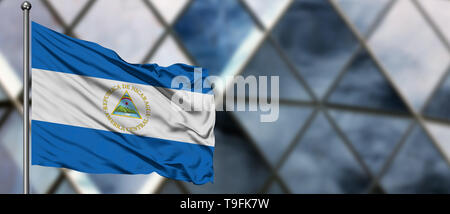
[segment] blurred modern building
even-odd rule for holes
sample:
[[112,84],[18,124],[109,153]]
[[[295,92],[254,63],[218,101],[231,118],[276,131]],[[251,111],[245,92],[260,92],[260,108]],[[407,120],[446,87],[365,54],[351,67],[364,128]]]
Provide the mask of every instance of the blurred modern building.
[[[206,67],[215,75],[277,75],[280,79],[280,106],[279,119],[273,123],[259,123],[260,112],[236,111],[217,112],[216,129],[216,146],[214,158],[215,182],[200,186],[164,178],[156,174],[132,175],[86,174],[64,169],[31,166],[31,184],[33,193],[450,193],[450,0],[440,0],[212,0],[32,0],[31,19],[50,28],[74,37],[95,42],[117,51],[122,58],[131,63],[155,63],[165,66],[175,63],[185,63]],[[0,193],[22,193],[22,13],[19,0],[0,0]]]

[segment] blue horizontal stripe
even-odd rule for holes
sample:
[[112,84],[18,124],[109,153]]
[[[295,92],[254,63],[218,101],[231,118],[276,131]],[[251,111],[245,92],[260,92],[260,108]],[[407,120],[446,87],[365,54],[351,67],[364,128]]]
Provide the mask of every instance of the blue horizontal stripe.
[[[140,84],[146,84],[159,87],[171,88],[172,79],[176,76],[182,75],[188,77],[191,84],[190,91],[194,91],[194,83],[200,84],[208,75],[208,71],[203,68],[201,78],[194,79],[194,66],[187,65],[179,63],[166,67],[159,66],[156,64],[131,64],[125,61],[116,53],[95,43],[73,38],[47,28],[37,23],[32,22],[32,68],[61,72],[93,77],[115,80]],[[201,90],[204,93],[213,93],[209,87]],[[177,85],[176,89],[188,90]]]
[[161,175],[170,178],[192,182],[196,184],[202,184],[213,181],[213,159],[214,147],[139,136],[72,126],[33,120],[32,123],[32,164],[37,165],[68,168],[89,173],[110,173],[133,174],[147,174],[152,172],[156,172]]

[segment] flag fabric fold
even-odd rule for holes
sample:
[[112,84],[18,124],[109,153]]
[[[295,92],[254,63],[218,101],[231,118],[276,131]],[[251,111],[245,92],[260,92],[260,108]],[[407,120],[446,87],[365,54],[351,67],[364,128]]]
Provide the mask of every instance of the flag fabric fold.
[[[202,88],[198,90],[188,87],[173,86],[172,80],[178,76],[183,76],[191,86],[199,81],[203,82],[209,74],[204,68],[199,75],[196,67],[183,64],[175,64],[166,68],[155,64],[130,64],[123,60],[113,51],[94,43],[69,37],[32,22],[32,119],[31,126],[32,164],[53,167],[62,167],[90,173],[146,174],[154,172],[166,177],[201,184],[213,181],[214,126],[215,122],[214,97],[210,88]],[[194,110],[184,109],[174,102],[173,96],[186,98],[185,103],[201,103],[203,110]]]

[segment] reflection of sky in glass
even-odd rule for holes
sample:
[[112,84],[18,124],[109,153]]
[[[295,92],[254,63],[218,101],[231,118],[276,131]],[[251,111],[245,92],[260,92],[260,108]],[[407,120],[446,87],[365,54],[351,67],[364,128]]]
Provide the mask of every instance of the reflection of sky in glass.
[[69,183],[68,181],[63,181],[56,191],[55,193],[58,194],[74,194],[76,193],[72,187]]
[[427,123],[427,127],[428,127],[432,135],[437,141],[439,148],[443,151],[445,156],[446,156],[447,160],[450,160],[450,140],[449,142],[450,136],[450,126],[437,123],[433,123],[429,122],[431,123]]
[[1,141],[0,144],[0,179],[1,183],[0,188],[0,193],[6,194],[13,193],[17,193],[21,191],[22,191],[22,183],[20,178],[21,178],[22,173],[15,163],[14,162],[8,151],[3,147]]
[[181,194],[183,193],[177,185],[174,180],[170,180],[166,182],[160,192],[162,194]]
[[216,0],[209,0],[205,1],[194,1],[189,9],[183,14],[175,25],[175,29],[188,50],[196,59],[200,66],[207,68],[214,75],[220,74],[222,70],[235,51],[246,37],[254,25],[249,15],[245,12],[237,1],[233,0],[226,1]]
[[[67,25],[69,25],[73,22],[75,18],[88,1],[89,0],[66,0],[62,1],[58,0],[48,0],[59,13],[59,14],[63,20]],[[34,13],[35,7],[34,9],[34,5],[32,2],[32,14]]]
[[[294,106],[290,106],[280,105],[279,116],[278,121],[271,123],[260,123],[260,114],[268,114],[268,112],[257,111],[253,112],[242,112],[236,111],[232,113],[236,115],[237,119],[250,134],[250,135],[256,142],[265,155],[269,160],[271,164],[275,166],[281,157],[305,122],[312,111],[311,109]],[[288,129],[284,127],[290,127]]]
[[420,128],[416,127],[413,133],[405,143],[389,169],[382,179],[382,184],[388,193],[450,193],[450,168],[443,158],[438,152],[433,144]]
[[162,44],[155,54],[149,62],[150,63],[155,63],[161,66],[165,66],[166,67],[176,63],[179,63],[192,64],[187,58],[181,51],[178,45],[177,45],[172,37],[167,37]]
[[182,8],[190,1],[186,0],[150,0],[153,4],[159,11],[160,14],[162,15],[166,22],[171,23],[176,17],[179,13]]
[[360,114],[348,112],[332,111],[332,114],[338,124],[349,139],[355,149],[370,169],[373,174],[378,174],[381,168],[405,132],[408,124],[408,121],[404,119],[395,119],[395,118],[370,115]]
[[450,55],[441,43],[410,1],[399,1],[385,19],[383,24],[370,39],[370,44],[375,53],[389,73],[402,92],[417,111],[421,107],[434,86],[442,75],[450,61]]
[[273,185],[272,183],[267,192],[267,193],[272,194],[281,194],[285,193],[278,182],[274,182]]
[[337,135],[329,124],[324,115],[319,114],[304,137],[294,149],[282,167],[280,172],[283,178],[294,193],[360,193],[366,190],[370,182],[369,178],[359,165],[356,160]]
[[[18,169],[18,173],[14,173],[8,178],[14,181],[21,183],[22,181],[22,173],[21,169],[22,163],[22,151],[23,146],[22,129],[22,118],[15,110],[8,118],[5,123],[5,125],[0,128],[0,139],[1,149],[10,154],[10,156],[1,156],[8,160],[4,160]],[[52,182],[56,179],[59,170],[57,168],[36,166],[30,166],[30,179],[31,191],[34,193],[44,193],[50,187]],[[22,187],[20,184],[20,191],[22,191]],[[6,183],[9,180],[5,180]]]
[[447,76],[445,80],[434,96],[431,100],[424,113],[428,116],[445,119],[450,121],[450,75],[448,76]]
[[342,67],[347,61],[355,49],[357,43],[355,39],[343,22],[329,4],[329,3],[323,0],[305,0],[303,1],[295,1],[274,29],[274,36],[302,75],[317,94],[321,96],[323,95]]
[[[20,2],[16,1],[1,1],[0,6],[0,13],[2,18],[0,18],[0,51],[6,58],[13,68],[16,73],[18,74],[20,79],[22,79],[22,29],[22,14],[20,10]],[[61,31],[61,29],[51,17],[48,11],[44,6],[41,1],[33,0],[29,1],[32,5],[33,10],[32,13],[31,20],[39,23],[45,26],[57,31]]]
[[[0,127],[0,149],[4,155],[0,155],[1,162],[4,164],[1,169],[1,174],[4,175],[0,177],[3,184],[3,182],[13,185],[8,187],[4,187],[7,193],[17,193],[22,191],[22,138],[22,122],[18,112],[14,112],[10,114],[2,127]],[[5,168],[7,164],[9,167]]]
[[6,113],[6,108],[0,108],[0,119],[1,121],[3,117],[6,116],[6,117],[8,116],[4,114]]
[[7,96],[6,95],[3,91],[4,90],[0,88],[0,101],[4,101],[7,100]]
[[95,3],[90,11],[79,25],[74,30],[80,38],[94,42],[111,49],[115,51],[126,61],[133,63],[140,63],[163,30],[162,26],[148,10],[142,1],[100,0]]
[[371,25],[387,3],[392,0],[375,0],[377,1],[369,0],[338,0],[336,1],[344,12],[357,28],[362,35],[366,35]]
[[419,3],[421,4],[436,23],[438,26],[440,30],[445,36],[447,39],[447,41],[450,41],[450,22],[447,20],[450,20],[450,2],[446,0],[437,0],[433,1],[420,1]]
[[272,26],[277,17],[282,11],[289,3],[289,0],[275,0],[277,1],[271,0],[244,0],[247,4],[254,12],[258,16],[259,20],[263,23],[266,28],[268,28]]
[[439,148],[445,153],[444,155],[446,156],[447,160],[450,160],[450,140],[449,142],[450,136],[450,126],[437,123],[430,123],[432,122],[426,124],[433,136],[437,141]]
[[89,176],[99,189],[103,193],[107,193],[111,194],[116,193],[126,193],[131,194],[138,193],[140,189],[146,182],[150,175],[130,175],[122,174],[124,175],[118,174],[89,174]]
[[[271,44],[265,41],[251,61],[242,74],[245,77],[252,75],[258,79],[258,76],[267,76],[268,81],[267,84],[267,94],[270,98],[271,92],[271,83],[270,76],[279,76],[279,95],[280,99],[299,100],[310,100],[309,96],[304,88],[300,83],[300,82],[289,69],[287,65],[283,61]],[[248,95],[248,89],[246,93]]]
[[216,140],[214,156],[214,169],[215,173],[214,180],[214,184],[209,183],[204,185],[195,185],[191,183],[186,183],[189,190],[194,193],[233,193],[237,192],[242,193],[257,193],[268,177],[270,173],[256,152],[240,135],[235,133],[233,129],[234,124],[226,113],[222,112],[217,117],[218,121],[216,124],[215,136]]
[[333,91],[328,101],[332,103],[335,103],[353,106],[357,106],[394,111],[407,112],[406,106],[402,102],[397,94],[377,68],[367,54],[364,52],[358,54],[357,57],[350,66],[346,74],[342,78],[337,86]]

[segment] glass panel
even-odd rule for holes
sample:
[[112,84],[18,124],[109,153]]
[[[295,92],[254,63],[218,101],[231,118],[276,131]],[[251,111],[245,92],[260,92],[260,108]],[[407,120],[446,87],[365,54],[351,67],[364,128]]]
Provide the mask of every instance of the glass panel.
[[7,60],[6,56],[1,52],[0,53],[0,69],[1,73],[0,78],[0,85],[1,83],[0,91],[3,90],[3,92],[0,92],[1,93],[0,98],[1,96],[3,100],[9,97],[15,97],[19,96],[19,95],[22,90],[22,82],[19,77],[17,73]]
[[450,2],[446,0],[436,0],[432,1],[419,1],[420,4],[424,7],[428,14],[428,15],[432,17],[434,21],[438,26],[441,32],[446,36],[448,42],[449,40],[450,42],[450,22],[447,20],[450,20],[450,13],[447,11],[450,11]]
[[440,150],[446,155],[446,159],[450,161],[450,140],[449,142],[450,136],[450,127],[448,124],[444,125],[444,124],[433,123],[429,122],[431,123],[427,123],[428,130],[429,130],[436,140],[439,145]]
[[366,52],[362,52],[357,55],[346,74],[342,78],[330,96],[328,100],[332,103],[380,109],[391,111],[407,112],[407,108],[401,100],[399,96],[385,78],[379,71],[369,56]]
[[55,193],[56,194],[76,194],[76,192],[75,191],[67,180],[64,180],[60,185]]
[[126,61],[133,63],[141,63],[144,57],[157,39],[162,34],[163,30],[161,25],[145,5],[142,1],[100,0],[93,5],[83,20],[77,27],[75,31],[80,38],[94,42],[111,49],[115,51]]
[[89,177],[101,192],[102,193],[110,194],[114,193],[125,194],[130,194],[139,192],[141,188],[151,176],[149,175],[140,175],[142,174],[137,175],[117,174],[88,174]]
[[155,63],[161,66],[169,66],[173,64],[178,63],[192,64],[182,51],[178,45],[172,37],[173,36],[169,36],[165,38],[163,42],[154,55],[149,63]]
[[190,183],[185,183],[190,192],[195,193],[256,193],[260,191],[264,183],[269,176],[268,168],[262,163],[264,162],[250,144],[243,139],[242,135],[236,132],[234,122],[223,112],[218,112],[217,121],[215,131],[215,136],[216,140],[214,156],[214,169],[215,173],[214,180],[214,184],[209,183],[202,185],[197,185]]
[[[7,116],[5,115],[4,115],[7,109],[6,107],[0,107],[0,121],[4,119],[2,118]],[[0,92],[1,93],[1,89]],[[0,95],[1,97],[1,94]]]
[[183,194],[183,193],[180,189],[178,185],[172,180],[168,180],[163,186],[161,190],[160,194]]
[[357,44],[356,40],[340,18],[326,0],[303,0],[301,1],[295,1],[290,7],[287,12],[275,28],[273,34],[278,42],[312,88],[317,95],[322,96],[335,78],[341,68],[347,61],[356,48]]
[[285,193],[281,187],[278,182],[273,182],[269,188],[267,192],[269,194],[283,194]]
[[[65,24],[70,25],[78,14],[82,11],[81,10],[85,5],[88,1],[88,0],[68,0],[63,1],[57,0],[48,0],[62,18],[65,23]],[[33,5],[33,13],[34,11],[34,3]]]
[[375,1],[371,0],[336,0],[340,7],[345,13],[345,14],[352,22],[357,28],[361,34],[366,35],[370,27],[383,9],[390,0],[379,0]]
[[381,182],[387,192],[392,193],[450,193],[450,168],[448,164],[438,152],[433,144],[428,137],[418,125],[416,127],[412,134],[405,143],[395,158],[394,161],[382,179]]
[[275,1],[271,0],[244,0],[264,25],[266,28],[270,28],[274,23],[276,19],[289,3],[291,1],[287,0],[279,0]]
[[387,16],[384,21],[370,40],[370,44],[373,50],[402,92],[416,110],[420,109],[431,91],[442,75],[450,61],[450,55],[419,13],[410,1],[398,1]]
[[[15,164],[10,167],[17,167],[20,172],[20,178],[22,175],[22,166],[23,142],[22,121],[22,117],[15,111],[12,112],[5,123],[0,129],[0,144],[2,144],[5,151],[9,153],[10,156],[14,162],[9,162]],[[34,166],[30,166],[30,177],[31,193],[44,193],[49,188],[52,183],[56,178],[58,174],[58,168],[46,167]]]
[[[0,27],[1,31],[0,42],[0,52],[5,55],[6,61],[11,65],[13,69],[18,75],[20,80],[22,77],[22,42],[23,34],[22,29],[23,21],[22,12],[20,9],[20,2],[16,1],[2,1],[0,4],[0,14],[4,17],[9,17],[0,19]],[[32,20],[60,32],[62,27],[58,26],[42,2],[37,0],[28,0],[32,5]]]
[[5,122],[0,128],[0,153],[1,161],[2,165],[0,170],[2,175],[0,179],[5,180],[5,183],[1,182],[0,187],[5,193],[23,193],[22,181],[23,183],[22,164],[22,148],[23,143],[22,132],[22,119],[20,115],[15,111],[11,112]]
[[252,112],[248,111],[245,112],[239,111],[232,112],[236,115],[236,118],[250,135],[257,144],[273,166],[277,164],[282,155],[294,139],[297,133],[298,133],[312,111],[313,109],[294,106],[279,105],[279,116],[278,121],[266,123],[260,122],[260,115],[269,113],[265,112],[259,111]]
[[0,88],[0,101],[6,101],[8,99],[5,93],[4,93],[2,88]]
[[367,190],[370,183],[370,179],[342,141],[335,132],[324,116],[320,113],[299,143],[292,152],[280,170],[280,173],[293,193],[361,193]]
[[234,54],[236,54],[242,43],[252,36],[252,32],[255,28],[254,24],[250,17],[236,0],[221,1],[213,0],[195,1],[192,4],[176,23],[174,27],[187,49],[201,66],[208,69],[212,75],[216,75],[221,74],[228,61],[232,59]]
[[368,115],[356,113],[340,111],[330,111],[333,117],[343,131],[352,143],[355,149],[375,176],[378,173],[388,157],[392,154],[394,148],[400,140],[409,124],[409,120],[389,117],[378,115]]
[[6,148],[5,149],[1,142],[0,145],[0,192],[1,194],[22,193],[23,190],[22,185],[22,174],[21,170],[14,161],[13,159],[8,152]]
[[164,18],[166,22],[171,23],[175,18],[183,7],[188,3],[188,0],[149,0],[152,2],[159,12]]
[[450,94],[450,75],[448,75],[445,79],[445,80],[440,87],[436,92],[432,98],[429,104],[426,108],[424,114],[431,117],[445,119],[450,121],[450,98],[449,100]]
[[13,111],[8,117],[4,124],[0,128],[0,143],[14,161],[17,167],[22,166],[23,142],[23,129],[22,118],[17,111]]
[[89,176],[89,175],[90,174],[68,169],[65,172],[67,176],[76,186],[77,190],[84,194],[97,194],[101,193],[101,192]]
[[30,184],[33,188],[32,189],[32,193],[41,193],[41,194],[46,192],[57,178],[59,174],[60,173],[59,168],[50,167],[34,166],[30,166]]
[[[282,60],[274,48],[270,43],[266,41],[261,47],[250,62],[242,74],[245,78],[253,74],[259,82],[259,76],[267,76],[268,84],[267,94],[270,98],[271,90],[271,76],[279,76],[279,96],[281,99],[298,100],[311,100],[305,89],[300,82],[289,69],[285,63]],[[246,87],[246,94],[248,97],[248,90]]]

